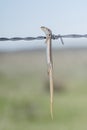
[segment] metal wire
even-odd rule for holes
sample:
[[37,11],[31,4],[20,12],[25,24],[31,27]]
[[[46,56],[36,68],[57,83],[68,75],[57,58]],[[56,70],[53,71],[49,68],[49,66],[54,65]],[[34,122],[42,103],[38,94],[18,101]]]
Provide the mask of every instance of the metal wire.
[[[26,41],[37,40],[43,40],[47,38],[44,36],[38,36],[36,37],[13,37],[9,38],[5,37],[0,37],[0,41],[18,41],[22,40]],[[54,40],[60,39],[62,43],[63,45],[64,43],[62,38],[87,38],[87,34],[82,35],[78,34],[72,34],[62,35],[58,34],[60,35],[52,35],[51,39],[52,38]]]
[[22,40],[26,41],[37,40],[42,40],[47,38],[43,36],[39,36],[37,37],[13,37],[9,38],[5,37],[0,37],[0,41],[18,41]]

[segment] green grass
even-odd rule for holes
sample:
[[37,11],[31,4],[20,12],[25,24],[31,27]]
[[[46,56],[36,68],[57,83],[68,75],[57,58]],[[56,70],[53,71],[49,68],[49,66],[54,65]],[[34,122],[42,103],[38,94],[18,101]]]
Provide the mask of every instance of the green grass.
[[7,53],[1,53],[0,56],[0,130],[54,130],[52,129],[59,130],[86,130],[87,128],[87,69],[86,64],[87,66],[87,58],[86,54],[87,54],[86,50],[61,51],[59,50],[58,52],[54,50],[54,80],[57,87],[60,84],[62,84],[64,89],[61,91],[56,91],[54,95],[54,117],[53,121],[51,120],[50,111],[50,95],[46,88],[47,77],[45,55],[43,51],[41,52],[35,51],[37,52],[33,52]]

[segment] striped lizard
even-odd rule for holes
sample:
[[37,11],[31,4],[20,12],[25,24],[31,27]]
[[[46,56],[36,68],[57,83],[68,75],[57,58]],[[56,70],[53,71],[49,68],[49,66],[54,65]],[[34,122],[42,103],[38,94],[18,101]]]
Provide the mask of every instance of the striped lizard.
[[50,107],[51,117],[53,120],[53,67],[52,54],[52,31],[46,27],[42,26],[41,28],[44,32],[46,34],[46,38],[47,50],[47,58],[48,72],[49,79],[50,87]]

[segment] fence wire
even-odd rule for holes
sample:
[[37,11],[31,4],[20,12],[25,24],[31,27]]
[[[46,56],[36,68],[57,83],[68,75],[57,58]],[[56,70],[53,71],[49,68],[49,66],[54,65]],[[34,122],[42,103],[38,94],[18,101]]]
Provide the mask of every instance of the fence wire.
[[[5,37],[0,37],[0,41],[19,41],[24,40],[25,41],[38,40],[43,40],[47,38],[44,36],[38,36],[36,37],[13,37],[9,38]],[[87,34],[82,35],[80,34],[72,34],[62,35],[58,34],[60,35],[52,35],[52,37],[50,37],[54,40],[56,40],[60,39],[62,43],[63,44],[64,44],[63,39],[64,38],[87,38]]]

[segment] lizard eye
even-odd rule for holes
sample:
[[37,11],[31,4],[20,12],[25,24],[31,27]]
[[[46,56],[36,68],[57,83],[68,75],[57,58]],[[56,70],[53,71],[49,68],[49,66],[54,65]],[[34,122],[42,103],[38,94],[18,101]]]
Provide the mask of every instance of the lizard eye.
[[51,34],[48,35],[51,36]]

